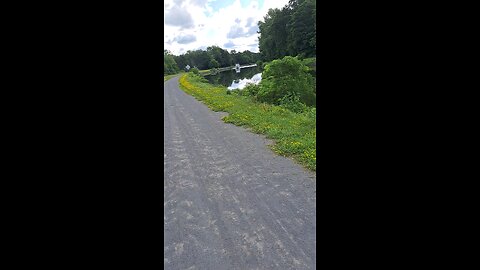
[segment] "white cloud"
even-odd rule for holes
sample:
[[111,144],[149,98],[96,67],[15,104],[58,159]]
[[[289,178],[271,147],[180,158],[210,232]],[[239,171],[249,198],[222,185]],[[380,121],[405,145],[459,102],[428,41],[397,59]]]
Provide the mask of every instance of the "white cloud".
[[177,4],[175,4],[169,9],[165,11],[164,17],[164,21],[166,25],[177,26],[183,28],[193,28],[194,26],[193,19],[191,15],[188,11],[184,10]]
[[191,34],[188,34],[184,36],[178,36],[173,40],[180,44],[188,44],[196,41],[196,36]]
[[177,55],[187,51],[214,45],[230,50],[242,51],[247,50],[258,52],[258,46],[257,21],[262,21],[269,8],[281,8],[287,4],[289,0],[264,0],[263,6],[259,8],[261,0],[252,0],[243,8],[240,0],[235,0],[231,5],[225,6],[227,2],[217,2],[223,0],[164,0],[165,12],[164,16],[165,24],[164,44],[166,49]]

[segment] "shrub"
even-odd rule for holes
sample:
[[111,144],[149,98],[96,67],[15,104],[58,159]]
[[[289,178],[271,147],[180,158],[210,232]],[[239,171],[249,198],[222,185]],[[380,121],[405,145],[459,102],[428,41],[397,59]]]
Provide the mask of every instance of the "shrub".
[[244,94],[246,96],[255,96],[257,95],[260,88],[258,85],[252,83],[248,83],[244,89],[243,87],[242,94]]
[[195,73],[193,74],[199,75],[199,73],[200,73],[198,68],[193,68],[189,70],[191,71],[189,72]]
[[294,57],[287,56],[280,60],[275,60],[266,66],[264,71],[262,74],[262,80],[259,85],[259,89],[256,95],[259,101],[279,105],[281,104],[283,98],[289,96],[287,95],[298,97],[298,101],[309,106],[315,106],[315,98],[316,100],[314,78],[308,73],[309,69],[301,61]]
[[310,108],[303,103],[301,102],[299,97],[298,94],[292,92],[281,98],[279,102],[280,106],[297,113],[307,112]]
[[191,76],[192,80],[198,83],[209,83],[209,81],[201,75],[199,74],[193,73]]

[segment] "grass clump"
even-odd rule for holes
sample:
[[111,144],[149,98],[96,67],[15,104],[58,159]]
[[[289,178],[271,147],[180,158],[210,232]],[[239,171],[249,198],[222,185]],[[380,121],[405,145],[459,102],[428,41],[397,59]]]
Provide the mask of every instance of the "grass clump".
[[168,75],[164,76],[164,82],[176,76],[178,74],[174,74],[172,75]]
[[176,76],[184,73],[184,71],[181,71],[175,74],[167,75],[164,74],[164,82]]
[[[187,93],[193,96],[204,103],[210,108],[215,111],[224,111],[230,114],[223,118],[224,122],[247,127],[254,132],[265,135],[276,142],[270,147],[277,153],[284,156],[291,157],[310,170],[316,171],[316,108],[295,104],[297,99],[295,96],[286,98],[281,105],[276,105],[257,102],[254,96],[246,95],[240,91],[234,91],[227,94],[226,87],[210,85],[203,77],[188,72],[180,77],[180,87]],[[259,90],[254,86],[250,86],[247,90],[253,92]],[[302,108],[288,108],[289,104],[292,106],[299,106]]]

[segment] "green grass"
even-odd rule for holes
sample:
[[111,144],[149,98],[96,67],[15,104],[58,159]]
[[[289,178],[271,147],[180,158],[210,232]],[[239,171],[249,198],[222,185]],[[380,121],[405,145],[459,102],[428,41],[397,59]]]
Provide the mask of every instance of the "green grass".
[[176,74],[168,75],[164,75],[164,82],[180,74],[181,74],[185,73],[183,71],[181,72]]
[[316,61],[316,57],[312,57],[310,58],[306,58],[302,60],[302,63],[305,65],[310,66],[315,65]]
[[230,114],[222,119],[224,122],[247,127],[253,132],[266,135],[266,137],[275,141],[275,144],[271,146],[272,150],[281,155],[290,157],[312,171],[316,171],[316,109],[312,108],[310,111],[302,113],[295,113],[282,107],[268,104],[254,102],[251,98],[227,93],[226,87],[214,86],[207,83],[205,79],[190,73],[186,73],[180,77],[180,87],[187,93],[206,104],[210,108],[215,111],[224,111]]

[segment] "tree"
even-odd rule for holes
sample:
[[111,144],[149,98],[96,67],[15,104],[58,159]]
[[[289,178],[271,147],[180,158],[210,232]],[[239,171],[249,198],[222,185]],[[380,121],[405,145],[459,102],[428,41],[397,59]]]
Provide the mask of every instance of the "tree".
[[259,47],[261,55],[263,61],[269,61],[283,57],[287,55],[294,56],[302,54],[307,57],[316,55],[316,2],[313,0],[290,0],[288,4],[281,9],[270,9],[264,18],[264,22],[258,22],[259,30]]
[[297,2],[297,4],[293,10],[289,23],[287,24],[288,40],[288,50],[290,55],[304,54],[306,56],[315,56],[316,44],[312,43],[312,39],[315,43],[316,33],[316,28],[315,24],[316,22],[315,13],[311,12],[316,9],[316,2],[313,0],[302,0]]
[[179,69],[177,64],[173,56],[169,51],[165,50],[164,51],[164,73],[165,75],[172,74],[179,72]]
[[264,18],[264,22],[259,22],[259,48],[263,58],[266,62],[274,59],[281,58],[288,54],[287,47],[287,33],[285,25],[289,22],[289,10],[285,8],[281,10],[277,9],[269,9],[268,13]]
[[249,51],[245,51],[241,53],[237,53],[234,49],[230,54],[228,51],[217,46],[209,46],[206,50],[202,50],[188,51],[184,54],[177,56],[172,56],[176,62],[178,70],[184,70],[186,65],[190,65],[191,67],[196,66],[200,69],[204,69],[233,66],[234,63],[249,64],[254,63],[260,59],[260,53],[254,53]]
[[213,58],[212,57],[209,64],[209,68],[216,68],[220,67],[220,65],[218,61]]

